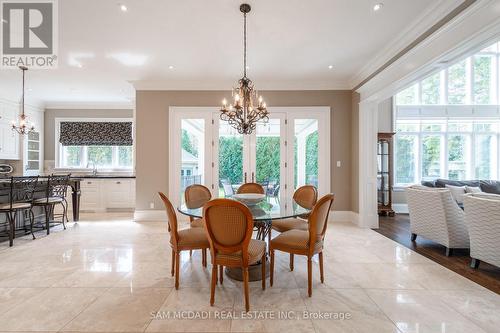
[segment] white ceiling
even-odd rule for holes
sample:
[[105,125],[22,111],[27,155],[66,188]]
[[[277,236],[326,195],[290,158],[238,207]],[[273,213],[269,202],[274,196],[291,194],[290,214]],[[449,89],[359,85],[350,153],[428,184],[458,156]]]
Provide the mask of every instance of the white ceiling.
[[[54,70],[33,70],[27,73],[28,100],[44,101],[47,105],[89,103],[130,104],[134,98],[133,81],[138,87],[156,89],[229,89],[242,75],[242,17],[238,7],[241,1],[227,0],[202,1],[198,0],[65,0],[59,2],[59,68]],[[252,10],[248,17],[248,55],[249,75],[259,89],[351,89],[360,73],[376,59],[389,58],[395,54],[387,54],[387,48],[415,23],[430,12],[437,3],[457,3],[452,0],[251,0]],[[20,72],[15,70],[0,70],[0,98],[17,99],[20,95]],[[372,8],[376,2],[384,2],[383,9],[375,13]],[[127,13],[120,10],[119,2],[129,7]]]

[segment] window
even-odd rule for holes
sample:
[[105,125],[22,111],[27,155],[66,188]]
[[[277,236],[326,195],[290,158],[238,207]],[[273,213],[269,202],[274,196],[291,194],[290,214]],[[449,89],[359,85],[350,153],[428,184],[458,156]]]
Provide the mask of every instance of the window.
[[467,88],[466,86],[467,82],[466,72],[467,74],[466,66],[466,62],[465,60],[452,66],[448,70],[448,104],[466,104]]
[[421,98],[421,103],[429,105],[440,104],[440,94],[441,74],[437,73],[427,78],[422,81],[421,86],[422,93]]
[[499,163],[498,143],[500,139],[500,119],[493,120],[489,119],[449,119],[445,120],[433,119],[396,119],[395,151],[395,184],[404,185],[418,183],[422,180],[431,180],[439,178],[444,178],[454,180],[481,179],[496,180],[500,176]]
[[[133,166],[133,145],[123,145],[124,144],[131,144],[133,139],[131,133],[132,123],[128,120],[107,120],[103,119],[95,120],[84,119],[78,120],[73,119],[68,121],[56,119],[56,137],[66,145],[58,142],[56,149],[57,153],[56,168],[71,168],[82,169],[89,168],[130,170]],[[103,127],[107,130],[104,132],[98,127]],[[98,142],[104,145],[94,145]],[[103,133],[107,135],[100,135]]]

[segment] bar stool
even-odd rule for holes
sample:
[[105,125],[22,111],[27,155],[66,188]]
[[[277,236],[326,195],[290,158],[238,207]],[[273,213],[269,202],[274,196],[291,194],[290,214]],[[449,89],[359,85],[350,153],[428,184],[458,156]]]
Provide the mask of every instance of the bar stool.
[[49,219],[54,217],[54,208],[56,204],[60,204],[63,208],[62,219],[63,228],[66,229],[65,222],[65,218],[67,221],[67,203],[65,199],[69,182],[70,175],[53,175],[48,177],[45,185],[40,192],[44,193],[44,197],[33,200],[33,206],[43,207],[45,215],[45,227],[49,236],[50,232],[50,224],[56,222]]
[[13,246],[13,241],[15,237],[15,224],[18,212],[23,211],[29,211],[30,229],[33,236],[33,224],[34,216],[32,210],[32,204],[34,191],[38,182],[38,176],[31,176],[29,177],[11,177],[9,186],[0,186],[0,197],[7,197],[7,203],[0,204],[0,213],[5,213],[7,221],[9,242],[9,246]]

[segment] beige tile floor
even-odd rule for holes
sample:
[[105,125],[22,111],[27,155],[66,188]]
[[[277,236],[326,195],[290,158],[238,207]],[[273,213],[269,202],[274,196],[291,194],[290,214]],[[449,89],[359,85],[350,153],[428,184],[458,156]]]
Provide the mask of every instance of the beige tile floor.
[[[288,271],[288,256],[277,253],[275,286],[262,291],[259,282],[251,282],[251,312],[243,317],[242,283],[225,278],[223,286],[217,286],[215,307],[209,305],[210,266],[203,270],[199,250],[190,258],[188,252],[182,255],[180,290],[175,291],[170,273],[170,250],[165,222],[135,224],[129,214],[84,214],[80,223],[70,225],[66,232],[57,227],[49,237],[40,232],[34,241],[29,237],[17,239],[13,248],[0,243],[0,332],[24,331],[67,332],[189,332],[208,331],[261,332],[500,332],[500,296],[489,291],[371,230],[360,229],[348,223],[333,223],[328,227],[325,256],[325,284],[320,284],[318,264],[314,263],[313,298],[306,297],[307,278],[305,260],[297,257],[294,272]],[[310,317],[330,314],[330,319]]]

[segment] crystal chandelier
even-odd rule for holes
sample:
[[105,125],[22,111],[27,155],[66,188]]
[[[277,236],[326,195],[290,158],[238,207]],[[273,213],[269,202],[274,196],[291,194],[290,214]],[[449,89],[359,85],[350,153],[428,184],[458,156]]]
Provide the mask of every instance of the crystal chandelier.
[[26,135],[34,131],[35,127],[33,123],[28,124],[28,120],[25,114],[25,72],[29,69],[24,66],[18,67],[21,69],[23,74],[22,89],[21,112],[19,119],[19,123],[17,124],[16,120],[12,120],[11,126],[13,131],[15,131],[21,135]]
[[241,4],[240,9],[244,17],[244,54],[243,69],[244,75],[238,82],[238,87],[232,89],[232,96],[234,100],[232,104],[228,105],[226,99],[223,99],[220,117],[221,120],[226,121],[241,134],[250,134],[255,130],[257,121],[265,123],[269,120],[266,104],[263,100],[262,96],[258,97],[258,93],[254,88],[253,82],[246,76],[247,72],[246,57],[247,42],[246,25],[246,15],[251,11],[251,6],[247,4]]

